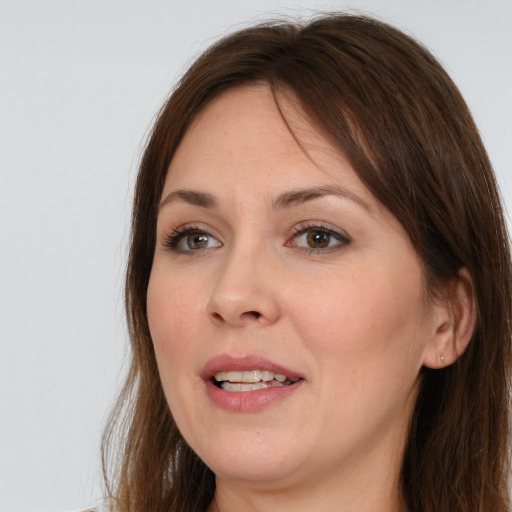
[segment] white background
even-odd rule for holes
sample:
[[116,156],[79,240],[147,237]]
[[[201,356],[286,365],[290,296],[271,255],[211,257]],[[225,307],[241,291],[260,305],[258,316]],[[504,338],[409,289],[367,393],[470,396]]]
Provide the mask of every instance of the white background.
[[142,141],[161,102],[190,59],[219,36],[248,22],[284,14],[306,16],[316,10],[358,9],[373,13],[417,36],[445,63],[474,113],[499,178],[506,204],[512,205],[512,0],[434,0],[340,1],[230,0],[146,1],[0,0],[0,466],[0,512],[62,511],[92,504],[101,496],[99,449],[102,427],[119,383],[126,344],[122,296],[131,194]]

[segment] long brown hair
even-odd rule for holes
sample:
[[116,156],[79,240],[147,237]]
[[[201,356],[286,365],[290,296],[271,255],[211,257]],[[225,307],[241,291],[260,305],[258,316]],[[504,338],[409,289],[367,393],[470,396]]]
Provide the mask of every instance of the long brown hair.
[[215,476],[185,443],[174,422],[161,387],[146,314],[146,294],[155,246],[157,209],[169,163],[192,118],[220,92],[244,83],[265,82],[273,89],[277,103],[280,91],[292,91],[314,123],[318,124],[350,162],[364,184],[401,222],[424,265],[429,292],[434,295],[440,284],[456,278],[462,266],[472,275],[479,318],[470,345],[456,363],[440,370],[423,369],[420,389],[413,415],[402,468],[402,491],[411,512],[504,512],[508,510],[509,438],[509,402],[511,363],[511,266],[507,234],[494,175],[474,122],[461,95],[442,67],[424,47],[393,27],[364,16],[337,14],[319,17],[304,25],[278,21],[239,31],[216,43],[191,66],[159,113],[141,162],[134,198],[131,247],[126,280],[126,306],[133,358],[127,379],[104,438],[103,452],[107,486],[116,511],[204,512],[215,491]]

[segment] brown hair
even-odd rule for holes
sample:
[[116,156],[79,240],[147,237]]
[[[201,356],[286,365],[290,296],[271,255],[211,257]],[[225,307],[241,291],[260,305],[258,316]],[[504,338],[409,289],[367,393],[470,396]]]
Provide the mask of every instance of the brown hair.
[[392,27],[368,17],[338,14],[318,18],[303,26],[281,21],[239,31],[216,43],[189,68],[160,112],[141,162],[134,198],[131,247],[126,280],[126,305],[133,355],[127,380],[104,438],[104,471],[115,476],[108,486],[116,511],[204,511],[216,490],[214,475],[185,443],[174,422],[161,387],[146,314],[146,295],[155,245],[157,208],[169,164],[183,135],[195,115],[220,92],[244,83],[266,82],[274,92],[291,91],[313,121],[327,132],[367,187],[401,222],[424,265],[429,292],[435,292],[440,284],[457,278],[461,266],[472,276],[479,317],[470,345],[456,363],[440,370],[423,369],[421,385],[411,425],[402,468],[402,491],[411,512],[504,512],[508,510],[509,436],[509,387],[511,364],[511,269],[508,240],[495,179],[482,142],[463,98],[440,64],[419,43]]

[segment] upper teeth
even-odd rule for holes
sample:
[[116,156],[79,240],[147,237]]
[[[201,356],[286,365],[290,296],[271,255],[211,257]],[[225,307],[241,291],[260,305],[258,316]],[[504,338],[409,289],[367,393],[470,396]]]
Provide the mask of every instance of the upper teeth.
[[[236,382],[251,383],[256,383],[261,381],[268,382],[274,379],[280,382],[285,382],[288,378],[285,375],[266,370],[251,370],[247,371],[223,371],[217,372],[214,376],[215,380],[219,382],[222,381]],[[299,379],[288,379],[294,381]]]

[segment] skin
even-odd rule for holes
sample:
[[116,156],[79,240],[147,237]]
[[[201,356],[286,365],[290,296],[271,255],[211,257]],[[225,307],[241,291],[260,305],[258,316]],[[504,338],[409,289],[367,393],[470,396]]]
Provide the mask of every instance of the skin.
[[[302,149],[282,119],[270,90],[263,84],[229,90],[206,106],[188,129],[170,165],[163,193],[157,228],[157,243],[148,291],[148,318],[164,391],[177,425],[188,443],[216,474],[217,490],[210,511],[304,510],[378,512],[405,510],[399,487],[399,474],[407,430],[417,394],[421,366],[435,366],[441,349],[448,365],[452,353],[441,344],[446,343],[450,310],[425,300],[422,265],[397,219],[365,188],[345,158],[307,120],[291,96],[278,99],[283,112]],[[256,412],[235,412],[222,409],[209,400],[201,373],[207,361],[218,354],[261,355],[300,373],[305,380],[293,394]],[[205,248],[189,249],[186,234],[177,240],[179,251],[166,246],[167,237],[184,226],[207,233]],[[333,188],[343,191],[274,207],[276,198],[290,192],[314,187]],[[180,189],[212,194],[217,206],[192,204],[189,199],[168,195]],[[327,235],[328,247],[312,251],[306,236],[319,227],[340,233]],[[297,228],[311,230],[296,236]]]

